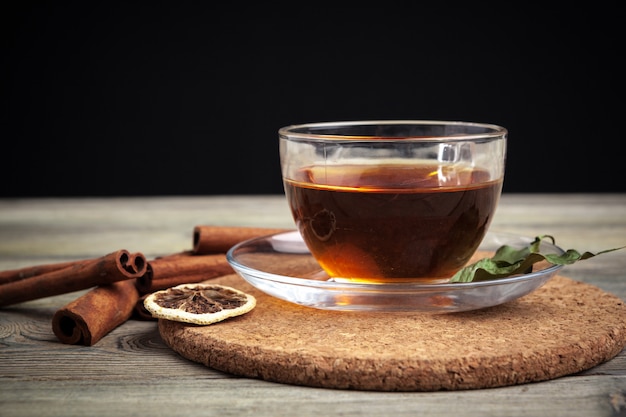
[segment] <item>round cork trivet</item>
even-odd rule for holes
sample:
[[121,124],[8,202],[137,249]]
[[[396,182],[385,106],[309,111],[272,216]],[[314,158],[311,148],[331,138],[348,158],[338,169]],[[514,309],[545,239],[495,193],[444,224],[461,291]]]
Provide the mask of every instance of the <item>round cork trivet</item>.
[[626,305],[621,299],[592,285],[557,275],[539,289],[517,300],[497,306],[469,312],[441,314],[345,312],[322,310],[296,305],[267,295],[252,287],[236,274],[209,281],[231,286],[254,295],[258,303],[251,312],[207,326],[201,326],[159,319],[159,331],[166,344],[185,358],[231,374],[302,386],[383,391],[428,391],[474,389],[512,385],[547,380],[588,369],[616,356],[626,346]]

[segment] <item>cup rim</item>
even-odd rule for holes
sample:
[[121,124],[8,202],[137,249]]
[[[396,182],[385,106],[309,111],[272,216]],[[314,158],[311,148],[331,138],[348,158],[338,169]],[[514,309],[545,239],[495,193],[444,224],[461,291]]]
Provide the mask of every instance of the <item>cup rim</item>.
[[[506,138],[508,130],[500,125],[487,123],[443,120],[427,120],[396,119],[392,120],[360,120],[325,122],[319,122],[296,124],[285,126],[278,130],[280,139],[316,141],[336,141],[340,140],[351,141],[404,141],[427,141],[438,142],[443,140],[448,141],[468,141],[498,139]],[[305,129],[320,129],[336,127],[336,128],[354,126],[371,126],[374,125],[386,126],[399,125],[422,125],[462,127],[485,129],[482,133],[456,133],[447,135],[417,136],[406,135],[398,136],[366,135],[354,135],[315,133],[306,132]]]

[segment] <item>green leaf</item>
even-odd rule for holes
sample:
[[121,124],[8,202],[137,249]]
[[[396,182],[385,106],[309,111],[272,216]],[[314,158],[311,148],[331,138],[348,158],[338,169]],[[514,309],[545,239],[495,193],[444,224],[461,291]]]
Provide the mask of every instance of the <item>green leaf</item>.
[[546,239],[551,240],[554,245],[556,240],[550,235],[539,235],[527,246],[520,248],[516,248],[506,245],[499,247],[492,258],[485,258],[478,261],[465,267],[459,271],[452,277],[450,282],[467,282],[491,280],[530,272],[534,264],[545,260],[554,265],[569,265],[581,260],[588,259],[595,256],[625,248],[626,246],[601,251],[596,253],[588,252],[581,253],[573,249],[569,249],[562,254],[548,253],[544,254],[540,253],[541,242]]

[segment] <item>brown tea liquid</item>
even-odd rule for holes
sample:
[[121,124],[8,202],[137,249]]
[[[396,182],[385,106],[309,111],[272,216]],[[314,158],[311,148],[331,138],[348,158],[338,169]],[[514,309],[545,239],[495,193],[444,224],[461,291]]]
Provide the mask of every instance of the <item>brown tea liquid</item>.
[[501,193],[502,179],[490,180],[488,172],[456,165],[389,165],[314,166],[301,170],[295,180],[284,179],[286,196],[297,226],[312,254],[330,276],[366,282],[388,282],[413,280],[440,281],[448,278],[465,265],[480,244],[493,217]]

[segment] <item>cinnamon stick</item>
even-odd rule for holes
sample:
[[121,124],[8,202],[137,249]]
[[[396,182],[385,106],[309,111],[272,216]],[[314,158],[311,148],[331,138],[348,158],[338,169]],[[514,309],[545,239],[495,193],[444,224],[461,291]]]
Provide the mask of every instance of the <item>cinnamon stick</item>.
[[12,304],[89,288],[95,286],[109,284],[119,281],[138,278],[145,274],[147,267],[147,262],[143,254],[139,253],[132,254],[125,250],[119,250],[99,258],[80,261],[78,261],[67,267],[27,278],[0,285],[0,307]]
[[144,307],[144,301],[149,294],[149,293],[140,295],[135,305],[133,312],[132,317],[139,320],[156,320],[148,310]]
[[188,256],[192,256],[196,254],[191,250],[187,250],[185,251],[172,253],[170,254],[160,256],[154,259],[171,259]]
[[83,295],[55,312],[52,321],[52,330],[59,340],[66,344],[82,344],[90,347],[111,331],[129,319],[133,312],[139,298],[139,294],[132,280],[123,280],[110,284],[98,286]]
[[68,262],[63,262],[39,265],[10,270],[0,271],[0,285],[28,278],[68,267],[73,265],[81,261],[66,261]]
[[237,226],[198,225],[194,227],[193,234],[193,252],[198,255],[199,254],[225,253],[234,245],[248,239],[276,233],[289,231],[290,229],[278,228],[245,227]]
[[198,282],[217,277],[234,273],[234,271],[226,259],[226,254],[220,254],[198,255],[189,255],[179,254],[162,257],[149,261],[145,272],[142,276],[137,278],[136,283],[137,288],[141,294],[149,293],[181,284]]

